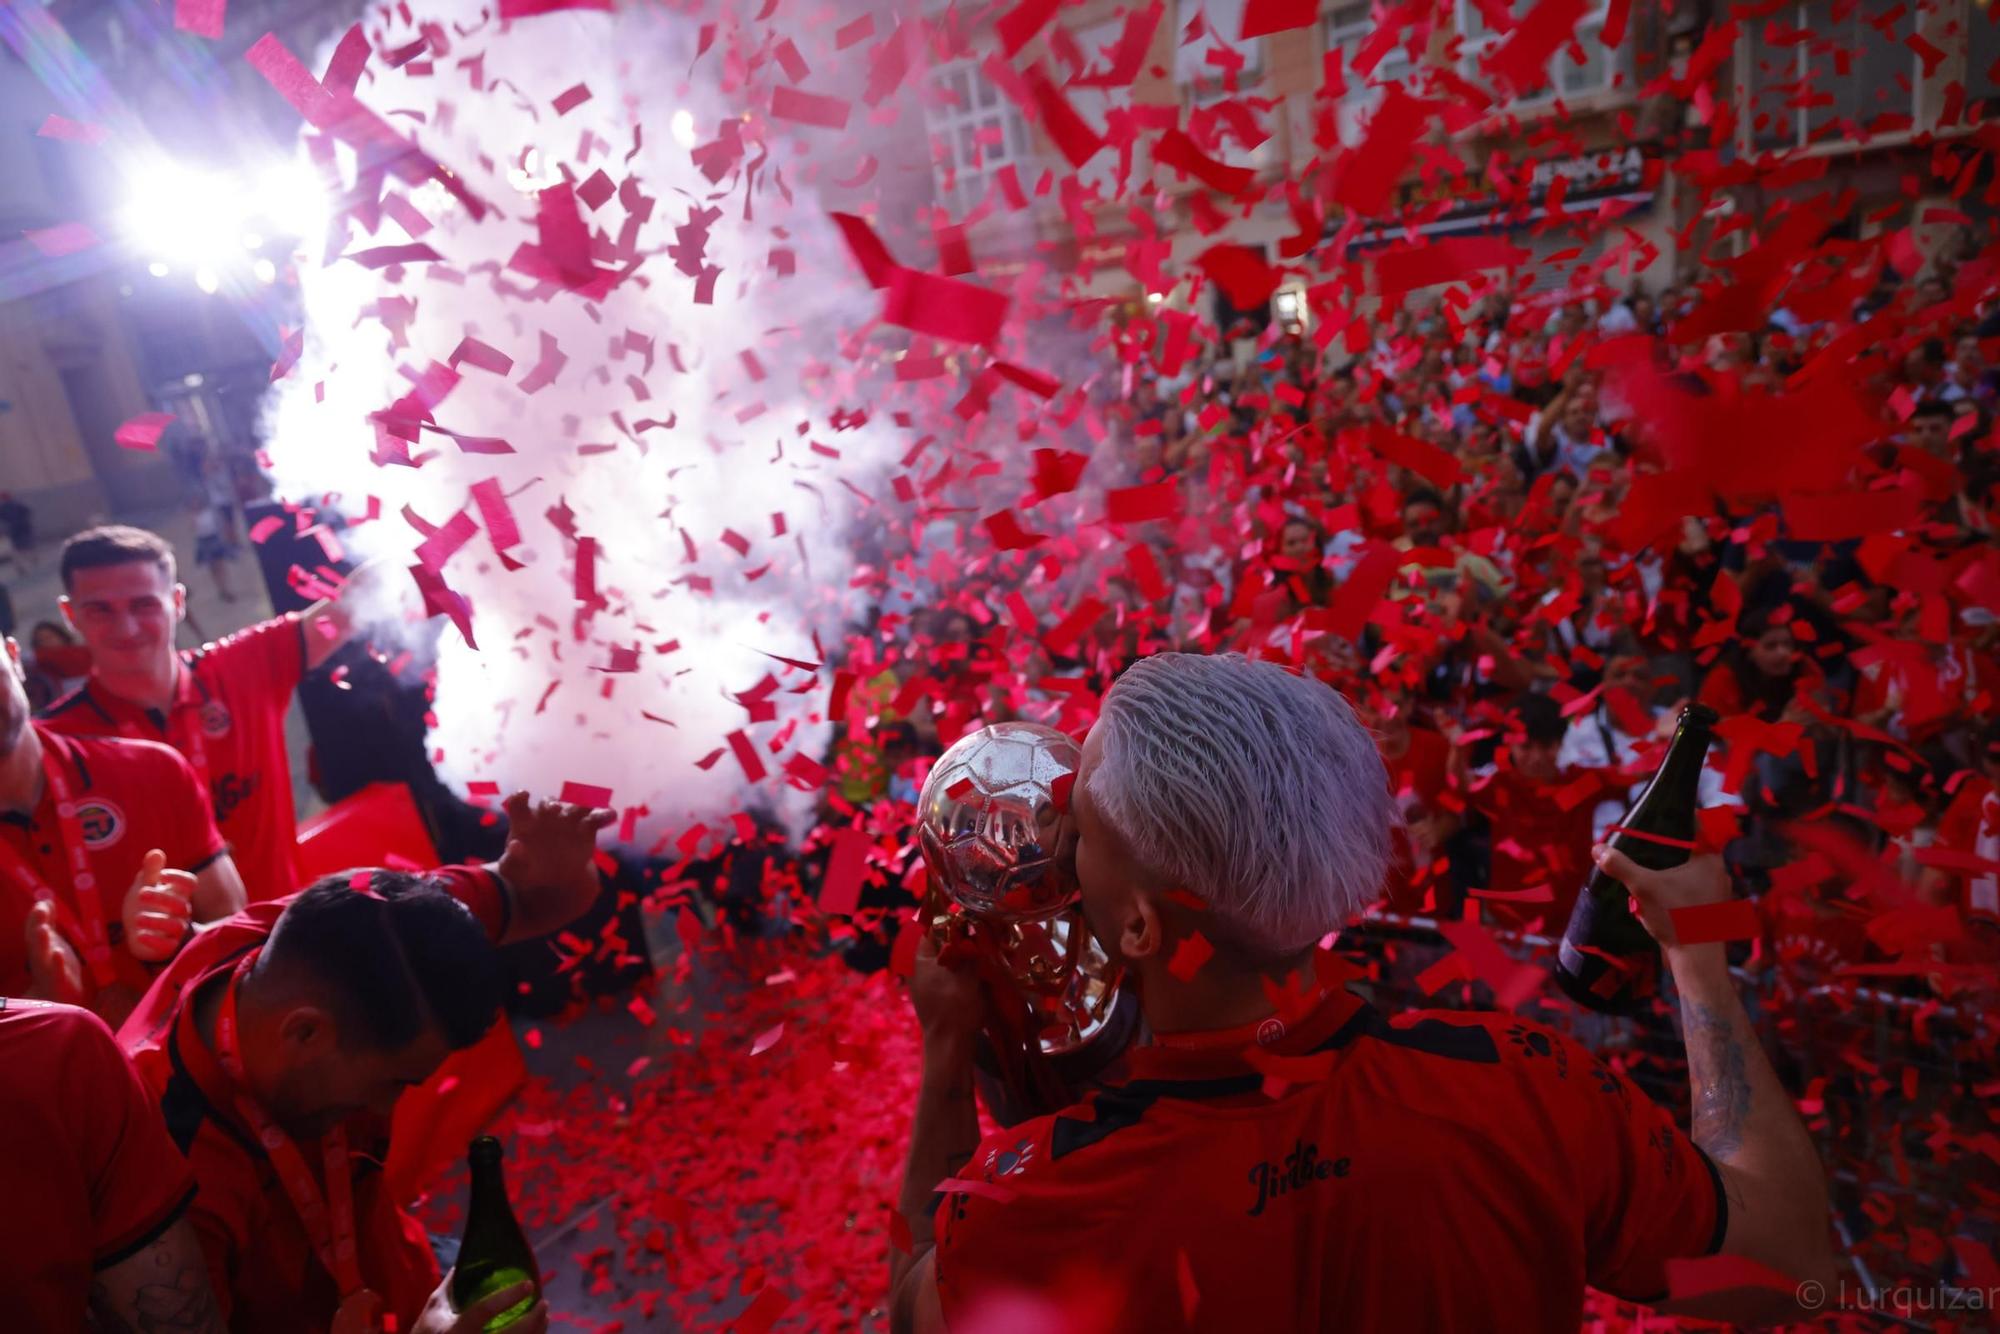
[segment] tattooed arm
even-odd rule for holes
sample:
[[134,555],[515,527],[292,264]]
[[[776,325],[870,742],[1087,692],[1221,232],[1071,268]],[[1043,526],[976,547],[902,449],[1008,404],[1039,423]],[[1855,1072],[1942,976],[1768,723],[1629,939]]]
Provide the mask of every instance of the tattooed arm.
[[[1724,1187],[1729,1217],[1721,1251],[1759,1262],[1801,1283],[1816,1282],[1831,1288],[1835,1275],[1825,1174],[1809,1134],[1755,1035],[1719,943],[1682,946],[1673,933],[1671,910],[1727,900],[1731,885],[1718,857],[1700,857],[1669,873],[1645,871],[1614,851],[1600,863],[1639,898],[1649,931],[1661,942],[1679,994],[1692,1093],[1691,1139],[1713,1160]],[[1673,1308],[1691,1314],[1741,1321],[1778,1318],[1798,1311],[1775,1292],[1720,1293],[1720,1309]]]
[[890,1315],[893,1334],[941,1334],[944,1324],[935,1279],[934,1194],[939,1183],[957,1175],[971,1159],[980,1138],[973,1084],[973,1050],[983,1010],[977,980],[967,972],[938,963],[934,945],[926,938],[919,950],[910,988],[923,1030],[923,1070],[898,1208],[910,1232],[911,1246],[907,1254],[892,1243],[890,1271]]
[[97,1274],[90,1293],[90,1311],[97,1329],[107,1334],[225,1334],[226,1326],[211,1285],[207,1263],[193,1224],[184,1215],[149,1245]]

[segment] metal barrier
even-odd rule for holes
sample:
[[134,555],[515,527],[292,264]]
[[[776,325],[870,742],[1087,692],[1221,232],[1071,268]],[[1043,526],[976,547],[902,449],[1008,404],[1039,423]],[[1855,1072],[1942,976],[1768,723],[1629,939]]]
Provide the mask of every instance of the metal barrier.
[[[1758,974],[1734,970],[1747,1009],[1780,1078],[1800,1106],[1828,1169],[1836,1233],[1843,1244],[1849,1304],[1881,1328],[1927,1329],[1966,1322],[1944,1308],[1950,1296],[1971,1280],[1961,1248],[2000,1254],[2000,1033],[1992,1011],[1840,980],[1788,974],[1772,967]],[[1478,981],[1451,980],[1429,993],[1422,978],[1453,951],[1434,918],[1382,914],[1341,935],[1335,948],[1369,975],[1360,988],[1382,1009],[1495,1009],[1492,990]],[[1686,1124],[1690,1091],[1677,1017],[1666,1004],[1632,1018],[1592,1014],[1545,986],[1516,1012],[1568,1035],[1610,1060]],[[1488,927],[1504,954],[1518,962],[1552,963],[1556,941],[1546,937]],[[1994,1293],[1978,1309],[1990,1316]]]

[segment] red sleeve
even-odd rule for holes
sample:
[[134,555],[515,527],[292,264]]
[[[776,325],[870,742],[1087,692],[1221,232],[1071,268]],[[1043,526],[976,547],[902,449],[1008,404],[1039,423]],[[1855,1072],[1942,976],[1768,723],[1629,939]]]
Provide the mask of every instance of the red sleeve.
[[504,937],[511,923],[512,907],[508,892],[498,876],[486,866],[453,865],[439,868],[429,873],[433,880],[467,907],[496,944]]
[[1665,1265],[1668,1259],[1706,1256],[1718,1251],[1727,1227],[1727,1207],[1719,1175],[1707,1156],[1676,1126],[1668,1112],[1588,1050],[1569,1038],[1551,1035],[1552,1041],[1567,1048],[1569,1077],[1546,1086],[1557,1105],[1557,1115],[1571,1127],[1565,1138],[1574,1147],[1588,1188],[1586,1277],[1591,1285],[1624,1299],[1649,1303],[1663,1299],[1668,1290]]
[[151,1243],[183,1213],[196,1189],[192,1173],[165,1128],[157,1103],[101,1019],[80,1009],[70,1016],[63,1073],[63,1104],[66,1122],[73,1128],[78,1159],[91,1167],[90,1192],[93,1227],[91,1240],[93,1267],[101,1269],[115,1264]]
[[1065,1309],[1082,1309],[1093,1295],[1101,1299],[1114,1278],[1115,1257],[1131,1248],[1131,1220],[1097,1207],[1102,1201],[1066,1175],[1050,1155],[1053,1118],[1044,1117],[994,1132],[980,1146],[958,1177],[972,1189],[941,1191],[935,1219],[937,1284],[941,1307],[950,1328],[998,1327],[976,1313],[985,1306],[994,1317],[1014,1298],[1027,1297],[1044,1302],[1061,1292]]
[[305,660],[303,627],[298,613],[286,613],[223,639],[206,651],[220,669],[229,673],[235,680],[249,683],[287,700],[303,676]]
[[163,745],[145,743],[154,763],[161,768],[152,790],[169,823],[171,837],[163,848],[170,868],[199,871],[225,852],[227,846],[216,825],[210,801],[190,764],[177,752]]

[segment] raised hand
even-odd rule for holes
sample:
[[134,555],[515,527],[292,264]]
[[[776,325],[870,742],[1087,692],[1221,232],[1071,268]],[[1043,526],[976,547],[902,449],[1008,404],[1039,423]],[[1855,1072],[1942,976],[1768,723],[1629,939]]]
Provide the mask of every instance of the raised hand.
[[195,876],[185,871],[166,869],[164,852],[157,849],[149,851],[123,903],[122,916],[126,945],[134,956],[145,962],[162,962],[172,957],[186,940],[192,925],[192,900],[197,884]]
[[508,933],[510,941],[549,933],[575,920],[593,905],[601,888],[594,862],[599,832],[616,819],[612,811],[550,800],[532,801],[524,790],[510,795],[502,805],[510,821],[509,842],[496,868],[513,895],[514,922]]

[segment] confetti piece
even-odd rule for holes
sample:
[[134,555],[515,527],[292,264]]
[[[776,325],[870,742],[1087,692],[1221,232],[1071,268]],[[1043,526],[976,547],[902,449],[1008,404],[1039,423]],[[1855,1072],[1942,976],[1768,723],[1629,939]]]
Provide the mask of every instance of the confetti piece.
[[838,829],[832,835],[832,850],[819,898],[819,908],[827,915],[851,915],[858,909],[862,883],[866,869],[865,855],[875,846],[873,839],[863,831],[852,829]]
[[882,317],[885,322],[942,339],[973,344],[986,344],[996,340],[1010,304],[1006,295],[963,281],[919,272],[898,266],[890,270]]
[[1498,44],[1488,51],[1482,62],[1482,70],[1501,88],[1518,96],[1530,94],[1546,84],[1550,59],[1572,36],[1590,0],[1539,0],[1532,10],[1517,20]]
[[889,286],[897,267],[893,259],[874,231],[864,220],[852,215],[835,212],[829,215],[839,229],[853,257],[872,287],[881,288]]
[[1106,510],[1108,521],[1121,524],[1135,524],[1174,518],[1180,513],[1180,498],[1178,484],[1172,480],[1113,490],[1106,493]]
[[1761,927],[1756,905],[1748,900],[1733,900],[1725,902],[1673,909],[1670,914],[1676,936],[1683,945],[1754,939],[1761,933]]
[[1379,216],[1386,208],[1394,188],[1437,106],[1410,96],[1396,83],[1385,88],[1383,99],[1366,124],[1364,141],[1332,160],[1336,175],[1332,190],[1333,201],[1365,218]]
[[498,13],[501,20],[514,20],[573,10],[610,12],[614,7],[613,0],[499,0]]
[[174,0],[174,25],[176,29],[207,39],[220,39],[224,31],[227,0]]
[[44,228],[28,230],[23,233],[26,240],[45,257],[58,258],[88,250],[99,244],[99,239],[93,230],[83,223],[71,221]]
[[107,131],[100,126],[75,121],[54,113],[49,113],[36,132],[39,137],[94,145],[101,145],[107,137]]
[[994,22],[995,32],[1001,37],[1003,55],[1011,61],[1042,29],[1060,8],[1061,0],[1022,0],[1017,4]]
[[1234,243],[1219,243],[1204,251],[1196,261],[1204,273],[1221,288],[1233,307],[1240,310],[1256,310],[1266,305],[1281,281],[1281,274],[1267,264],[1262,254],[1248,246]]
[[1169,971],[1175,978],[1184,983],[1190,982],[1199,971],[1214,954],[1213,947],[1199,931],[1193,931],[1178,943],[1168,964]]
[[461,363],[496,374],[504,376],[510,373],[514,363],[511,357],[483,342],[468,335],[462,339],[449,358],[449,365],[455,369]]
[[1248,168],[1227,166],[1204,153],[1184,131],[1170,127],[1155,143],[1153,155],[1155,163],[1181,171],[1223,194],[1240,195],[1249,191],[1255,182],[1255,172]]
[[156,449],[160,438],[166,427],[177,419],[175,414],[164,412],[148,412],[132,417],[119,426],[114,434],[114,442],[127,449],[151,451]]
[[1043,129],[1054,141],[1072,168],[1081,169],[1106,145],[1103,136],[1084,120],[1069,100],[1037,62],[1023,74],[1031,102]]
[[566,115],[570,111],[590,100],[592,95],[587,85],[579,82],[552,99],[551,105],[559,116]]
[[1018,516],[1010,509],[996,512],[981,519],[980,524],[987,532],[996,548],[1003,551],[1023,550],[1037,545],[1048,539],[1047,535],[1028,531],[1021,525]]
[[780,85],[773,90],[771,113],[773,118],[821,128],[838,130],[847,127],[851,105],[844,99],[828,95],[808,93],[788,85]]
[[1247,0],[1242,7],[1242,18],[1237,40],[1248,40],[1312,25],[1317,22],[1319,10],[1318,0]]
[[564,781],[556,799],[561,802],[599,809],[610,809],[613,805],[613,792],[609,787],[572,781]]

